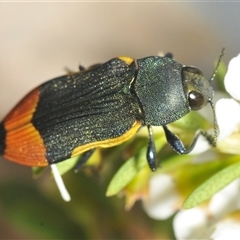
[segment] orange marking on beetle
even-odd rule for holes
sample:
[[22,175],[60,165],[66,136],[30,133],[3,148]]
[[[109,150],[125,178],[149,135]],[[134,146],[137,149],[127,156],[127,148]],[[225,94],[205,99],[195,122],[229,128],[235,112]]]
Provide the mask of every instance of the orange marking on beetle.
[[3,120],[6,131],[10,131],[13,129],[17,128],[22,125],[29,123],[31,120],[34,112],[35,112],[37,104],[39,100],[39,92],[38,88],[36,88],[24,97],[12,110],[5,118],[4,120]]
[[134,59],[130,57],[124,56],[120,56],[117,58],[123,61],[128,65],[131,65],[134,61]]
[[136,121],[129,130],[122,135],[118,137],[101,141],[93,142],[83,145],[76,147],[73,151],[71,157],[77,156],[78,155],[93,148],[99,147],[106,148],[121,144],[122,143],[130,139],[139,129],[142,126],[140,121]]
[[5,158],[18,163],[30,166],[47,166],[48,162],[45,156],[46,150],[44,143],[39,133],[31,123],[28,123],[23,127],[16,129],[13,131],[7,132],[6,137],[6,148],[4,152],[4,156]]
[[4,122],[4,127],[6,131],[6,140],[5,138],[6,147],[4,151],[4,156],[5,158],[18,163],[30,166],[45,166],[49,164],[45,156],[46,150],[42,137],[38,131],[31,122],[32,118],[37,106],[39,99],[39,92],[38,88],[36,88],[23,98],[13,109],[6,117],[3,122]]

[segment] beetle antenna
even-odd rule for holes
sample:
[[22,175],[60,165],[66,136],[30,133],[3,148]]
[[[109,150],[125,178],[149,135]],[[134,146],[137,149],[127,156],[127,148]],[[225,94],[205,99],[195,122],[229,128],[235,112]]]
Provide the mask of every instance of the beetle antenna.
[[211,106],[213,113],[213,122],[214,132],[212,144],[215,148],[217,141],[217,134],[218,136],[217,125],[216,114],[214,105],[212,101],[210,99],[209,102]]
[[212,76],[209,81],[209,82],[214,80],[215,77],[217,73],[219,65],[220,65],[220,63],[225,51],[225,48],[222,49],[222,50],[219,58],[214,72]]

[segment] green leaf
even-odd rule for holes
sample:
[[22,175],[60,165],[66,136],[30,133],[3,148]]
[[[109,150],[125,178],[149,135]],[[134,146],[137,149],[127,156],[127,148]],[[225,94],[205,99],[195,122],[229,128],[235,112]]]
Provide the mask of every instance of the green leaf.
[[46,167],[32,167],[32,173],[34,178],[37,178],[41,176],[44,171],[45,171]]
[[199,129],[207,129],[211,127],[211,126],[205,118],[199,113],[195,111],[191,111],[191,112],[181,118],[170,125],[179,128],[182,130],[186,131],[194,131],[194,132]]
[[80,156],[76,156],[76,157],[71,158],[61,162],[57,163],[57,166],[59,171],[61,175],[63,175],[70,170],[76,165],[79,160]]
[[201,185],[194,191],[193,191],[183,204],[183,208],[186,209],[194,207],[209,199],[211,196],[223,188],[231,182],[240,176],[240,162],[231,165],[218,172]]
[[174,151],[173,154],[169,155],[171,156],[164,159],[163,160],[161,165],[163,166],[157,170],[160,173],[166,173],[174,171],[174,170],[184,168],[184,165],[188,164],[193,159],[193,155],[189,154],[178,155]]
[[[143,167],[147,165],[146,154],[146,148],[144,148],[140,150],[138,155],[130,158],[131,159],[127,160],[117,172],[112,179],[108,187],[106,195],[108,196],[112,196],[116,194],[122,190],[126,185],[132,181],[132,180],[136,175]],[[155,139],[155,143],[156,151],[158,152],[165,144],[165,136],[161,135],[159,138]]]
[[147,163],[146,159],[145,159],[141,157],[138,159],[134,158],[136,157],[131,157],[130,159],[126,161],[123,165],[117,172],[112,179],[108,187],[106,195],[108,196],[112,196],[116,194],[120,191],[131,181],[141,168],[145,166]]
[[[76,157],[71,158],[58,163],[57,164],[58,169],[61,175],[63,175],[70,170],[76,165],[79,160],[80,156],[76,156]],[[46,168],[47,167],[32,167],[33,177],[36,178],[40,176],[41,176],[41,175]]]

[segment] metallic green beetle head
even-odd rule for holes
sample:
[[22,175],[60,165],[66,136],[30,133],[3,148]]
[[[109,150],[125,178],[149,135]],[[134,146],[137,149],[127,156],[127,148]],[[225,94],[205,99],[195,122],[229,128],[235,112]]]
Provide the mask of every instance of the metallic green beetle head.
[[194,67],[188,66],[183,66],[182,71],[182,79],[183,83],[184,91],[188,100],[189,106],[191,110],[196,111],[202,109],[207,103],[211,102],[214,94],[212,87],[210,86],[210,82],[204,77],[202,72],[198,69]]

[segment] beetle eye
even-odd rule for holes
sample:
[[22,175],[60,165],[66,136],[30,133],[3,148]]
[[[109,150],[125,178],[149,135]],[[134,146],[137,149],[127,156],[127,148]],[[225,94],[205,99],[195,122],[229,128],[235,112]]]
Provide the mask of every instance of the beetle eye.
[[205,106],[206,102],[206,100],[204,96],[198,92],[194,91],[191,91],[188,96],[189,106],[190,104],[191,110],[197,111],[195,110],[199,110]]

